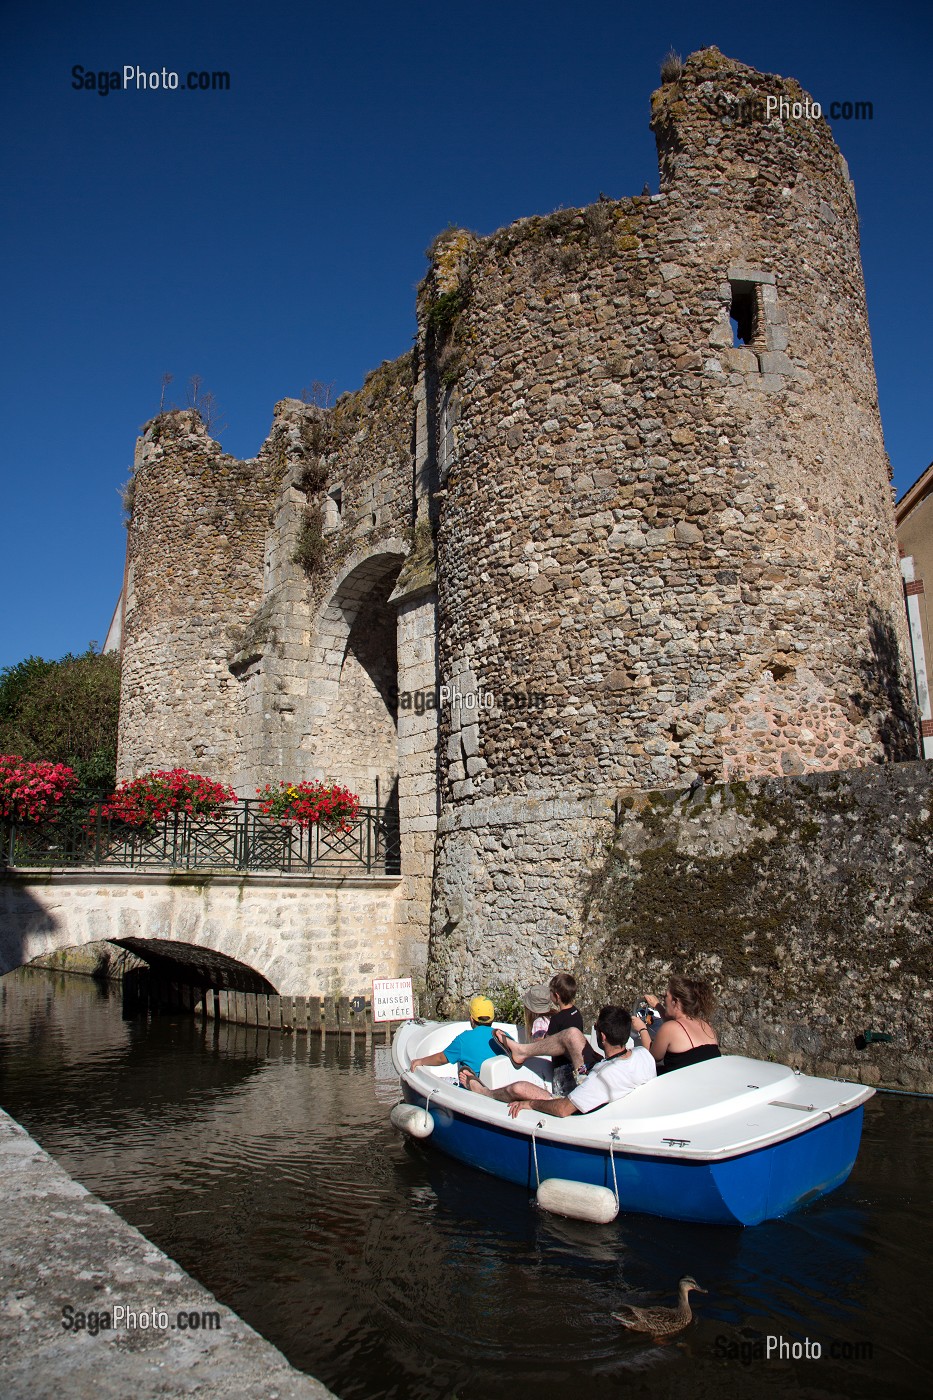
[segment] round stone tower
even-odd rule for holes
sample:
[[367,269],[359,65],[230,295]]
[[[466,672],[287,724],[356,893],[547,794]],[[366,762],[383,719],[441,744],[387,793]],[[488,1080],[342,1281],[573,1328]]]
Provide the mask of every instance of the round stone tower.
[[[609,793],[713,780],[853,767],[917,753],[888,469],[877,405],[852,183],[828,126],[796,83],[754,71],[710,49],[694,55],[652,98],[662,192],[522,221],[483,240],[444,236],[421,297],[422,350],[436,446],[439,671],[452,694],[442,713],[442,799],[434,937],[438,949],[447,935],[462,947],[455,995],[490,964],[511,962],[515,924],[530,934],[516,969],[523,977],[574,954],[589,820]],[[470,923],[503,941],[472,956]]]

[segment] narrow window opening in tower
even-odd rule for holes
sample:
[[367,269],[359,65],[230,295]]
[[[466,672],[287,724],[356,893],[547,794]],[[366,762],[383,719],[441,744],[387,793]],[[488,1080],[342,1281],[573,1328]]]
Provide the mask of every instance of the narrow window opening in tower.
[[441,403],[438,460],[440,483],[444,483],[457,457],[456,427],[457,405],[450,386],[445,386]]
[[756,290],[754,284],[737,282],[730,283],[732,293],[729,316],[733,332],[733,346],[736,348],[754,345],[757,336],[759,320]]

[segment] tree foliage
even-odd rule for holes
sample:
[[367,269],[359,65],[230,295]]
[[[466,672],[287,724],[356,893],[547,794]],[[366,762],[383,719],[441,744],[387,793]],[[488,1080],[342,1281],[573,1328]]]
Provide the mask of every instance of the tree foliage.
[[0,753],[17,754],[28,760],[67,764],[74,769],[79,781],[78,802],[96,800],[112,792],[115,780],[120,679],[120,658],[114,653],[100,655],[92,647],[81,656],[68,655],[54,662],[33,656],[0,672]]

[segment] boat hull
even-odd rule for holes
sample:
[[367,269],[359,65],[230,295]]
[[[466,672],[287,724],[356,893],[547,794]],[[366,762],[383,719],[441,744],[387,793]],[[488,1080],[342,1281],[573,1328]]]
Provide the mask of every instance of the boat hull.
[[[475,1168],[535,1191],[540,1179],[559,1177],[618,1190],[620,1210],[700,1223],[751,1226],[780,1216],[835,1189],[847,1179],[855,1162],[861,1136],[863,1109],[861,1105],[784,1141],[717,1161],[695,1161],[628,1153],[622,1145],[611,1154],[605,1150],[533,1138],[453,1109],[435,1099],[429,1106],[434,1125],[429,1144]],[[423,1106],[426,1098],[403,1080],[405,1101]]]

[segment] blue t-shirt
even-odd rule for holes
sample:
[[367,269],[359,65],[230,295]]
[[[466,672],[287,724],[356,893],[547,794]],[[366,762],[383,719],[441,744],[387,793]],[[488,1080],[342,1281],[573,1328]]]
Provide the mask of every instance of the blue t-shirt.
[[479,1025],[461,1033],[445,1048],[444,1053],[449,1063],[458,1063],[466,1066],[478,1075],[483,1061],[499,1053],[491,1026]]

